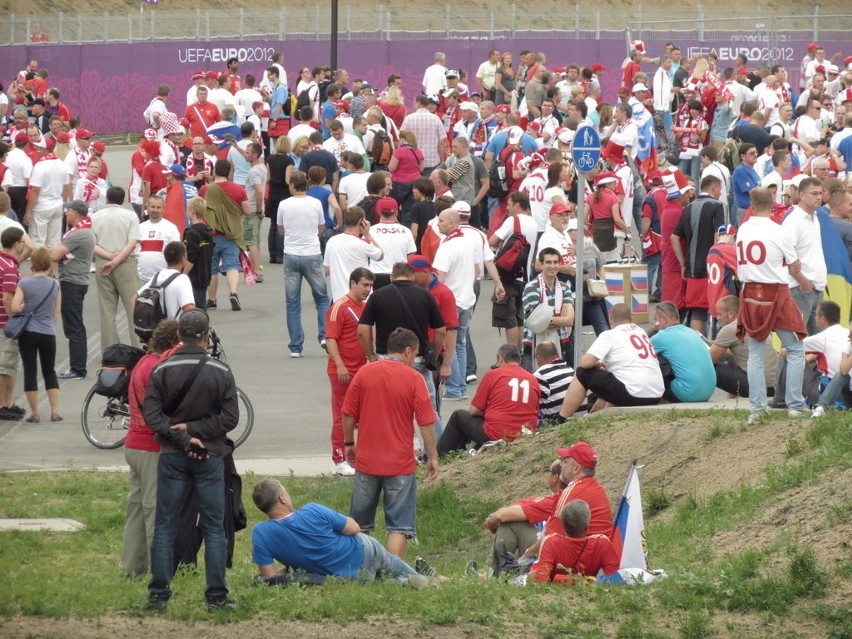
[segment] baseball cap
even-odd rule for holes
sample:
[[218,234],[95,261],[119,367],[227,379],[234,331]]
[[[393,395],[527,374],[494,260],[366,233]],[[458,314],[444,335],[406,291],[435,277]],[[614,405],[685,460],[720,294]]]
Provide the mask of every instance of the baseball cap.
[[445,91],[443,95],[445,98],[450,99],[450,98],[459,99],[460,95],[458,91],[454,89],[450,89],[446,91]]
[[148,128],[143,132],[142,137],[146,140],[157,140],[157,131],[152,128]]
[[200,71],[197,71],[191,76],[191,80],[195,81],[204,78],[204,73]]
[[565,127],[561,127],[556,130],[557,138],[561,143],[565,144],[569,144],[573,140],[575,133],[574,131]]
[[182,175],[186,175],[186,169],[182,165],[178,164],[174,164],[161,172],[165,174]]
[[385,197],[378,200],[375,205],[375,209],[376,213],[380,214],[385,213],[395,213],[399,211],[398,202],[397,204],[396,200],[390,197]]
[[549,210],[549,216],[560,215],[568,215],[571,211],[565,204],[557,202],[553,204]]
[[596,187],[601,186],[605,184],[618,182],[618,178],[614,172],[609,171],[605,171],[598,174],[594,179],[594,186]]
[[209,79],[218,79],[219,76],[218,76],[217,72],[213,71],[210,71],[206,72],[205,77]]
[[374,90],[374,87],[370,84],[366,82],[363,82],[360,87],[359,92],[365,90]]
[[736,235],[736,229],[733,225],[728,224],[724,225],[718,226],[717,233],[719,236],[726,235]]
[[498,113],[506,114],[507,115],[511,113],[511,108],[509,105],[505,104],[501,104],[496,107],[495,110]]
[[538,122],[530,122],[527,126],[528,129],[531,129],[537,133],[540,133],[541,129],[541,124]]
[[481,98],[483,97],[482,93],[478,91],[475,91],[471,93],[470,94],[471,99],[472,97],[477,96]]
[[643,83],[640,82],[635,84],[632,88],[632,92],[635,93],[641,91],[649,91],[648,87]]
[[852,56],[848,56],[844,61],[844,66],[848,69],[852,69]]
[[55,136],[58,143],[68,144],[70,141],[70,134],[66,131],[58,131]]
[[597,452],[587,442],[578,441],[569,447],[556,449],[556,455],[561,458],[569,458],[573,459],[581,466],[585,468],[595,468],[598,460]]
[[458,78],[460,77],[459,72],[458,70],[450,69],[448,69],[445,73],[445,77],[448,78]]
[[94,133],[84,128],[78,128],[76,131],[76,139],[89,139],[93,137]]
[[15,135],[14,140],[16,142],[28,142],[29,138],[26,132],[19,132]]
[[106,146],[103,142],[98,140],[92,143],[92,147],[95,152],[101,153],[105,152],[106,148]]
[[590,70],[594,73],[599,73],[607,70],[607,67],[600,63],[596,62],[591,65],[590,66]]
[[479,108],[477,104],[469,101],[465,101],[460,104],[459,107],[460,110],[469,110],[474,112],[479,113]]
[[836,75],[839,74],[839,69],[836,64],[835,66],[834,64],[830,64],[827,69],[827,73]]
[[508,129],[508,144],[517,144],[521,139],[523,135],[523,130],[517,126],[513,126]]
[[184,312],[179,319],[179,334],[184,337],[189,337],[200,338],[203,334],[209,330],[209,319],[207,313],[195,307]]
[[818,43],[814,42],[810,42],[807,46],[808,51],[809,50],[813,50],[814,49],[819,48],[819,47]]
[[412,254],[408,256],[408,263],[415,272],[427,272],[432,270],[432,266],[430,261],[422,255],[416,254]]
[[461,216],[471,216],[471,208],[469,204],[464,201],[460,200],[455,202],[451,208],[455,211]]
[[81,200],[73,200],[63,205],[63,209],[69,209],[74,211],[81,215],[88,215],[89,210],[87,205]]

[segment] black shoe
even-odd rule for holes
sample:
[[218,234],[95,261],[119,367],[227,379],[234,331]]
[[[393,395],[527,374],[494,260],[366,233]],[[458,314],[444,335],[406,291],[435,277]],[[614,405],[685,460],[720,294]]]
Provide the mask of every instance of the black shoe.
[[417,557],[415,560],[415,569],[417,573],[424,576],[431,577],[436,575],[436,571],[431,567],[425,559],[421,557]]
[[7,407],[8,410],[22,417],[26,414],[26,410],[21,407],[20,407],[15,404],[10,405],[12,406]]
[[206,306],[207,310],[214,309],[218,308],[217,307],[217,301],[208,299],[207,302]]
[[18,421],[22,419],[24,415],[10,409],[6,407],[0,407],[0,421]]
[[151,611],[160,612],[165,612],[168,606],[168,599],[160,597],[153,596],[149,596],[146,604],[146,608]]
[[58,379],[63,381],[78,380],[85,379],[86,375],[70,370],[57,376]]
[[231,610],[236,609],[237,605],[236,601],[232,599],[227,598],[222,600],[216,601],[208,601],[207,606],[208,612],[213,612],[221,610]]
[[239,299],[237,293],[231,293],[229,297],[231,307],[233,311],[240,311],[241,307]]

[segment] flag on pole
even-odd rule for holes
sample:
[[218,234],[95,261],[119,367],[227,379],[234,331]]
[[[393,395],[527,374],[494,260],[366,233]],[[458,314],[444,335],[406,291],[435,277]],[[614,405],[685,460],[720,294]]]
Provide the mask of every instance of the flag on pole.
[[635,460],[630,468],[627,479],[617,511],[612,542],[621,558],[620,569],[631,568],[647,569],[647,553],[640,487],[638,476],[638,467]]

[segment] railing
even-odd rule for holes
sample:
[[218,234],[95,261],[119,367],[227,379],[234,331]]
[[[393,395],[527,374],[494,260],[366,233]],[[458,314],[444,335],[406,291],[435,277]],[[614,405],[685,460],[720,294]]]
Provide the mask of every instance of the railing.
[[[823,15],[818,6],[796,15],[777,15],[750,4],[743,7],[732,6],[684,7],[672,16],[673,4],[667,7],[636,5],[627,16],[613,11],[587,11],[576,5],[555,11],[529,11],[522,5],[489,3],[488,8],[465,5],[443,5],[411,6],[401,9],[385,4],[372,8],[342,4],[339,9],[339,39],[354,41],[444,40],[448,38],[507,39],[557,32],[564,38],[573,39],[582,32],[623,31],[627,26],[635,37],[652,40],[669,40],[684,32],[702,42],[706,33],[715,31],[742,32],[744,38],[786,31],[805,31],[814,39],[836,36],[842,41],[852,29],[852,13]],[[30,44],[35,33],[44,34],[46,43],[72,44],[161,40],[271,39],[282,40],[327,40],[330,32],[330,6],[324,4],[308,10],[291,8],[177,11],[143,5],[141,11],[90,13],[58,13],[47,15],[4,15],[0,21],[0,45]]]

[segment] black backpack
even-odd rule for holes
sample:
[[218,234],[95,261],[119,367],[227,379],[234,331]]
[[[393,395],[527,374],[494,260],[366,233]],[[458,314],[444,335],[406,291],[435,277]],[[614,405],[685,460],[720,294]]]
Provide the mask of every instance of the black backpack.
[[120,397],[128,393],[131,371],[145,353],[140,349],[126,344],[118,343],[106,348],[102,356],[101,368],[98,372],[95,384],[95,393],[108,397]]
[[312,87],[308,87],[298,94],[296,105],[295,114],[293,115],[298,115],[303,107],[311,106],[312,101],[309,92]]
[[376,165],[387,166],[393,154],[393,144],[389,135],[382,127],[375,132],[371,150],[371,164]]
[[510,187],[510,182],[505,161],[507,155],[504,150],[494,160],[489,170],[489,186],[488,197],[495,199],[502,199],[509,195]]
[[143,342],[147,342],[160,322],[167,317],[165,306],[165,298],[163,294],[167,287],[180,273],[173,274],[161,285],[157,280],[159,272],[153,279],[149,287],[137,296],[133,311],[133,322],[135,332]]
[[497,269],[502,278],[513,279],[525,276],[527,264],[531,248],[526,236],[522,233],[519,215],[514,217],[514,226],[512,235],[507,238],[496,255],[494,262]]

